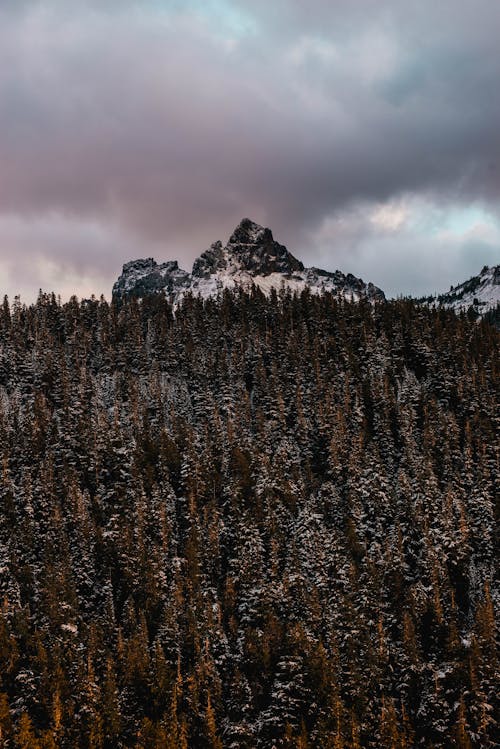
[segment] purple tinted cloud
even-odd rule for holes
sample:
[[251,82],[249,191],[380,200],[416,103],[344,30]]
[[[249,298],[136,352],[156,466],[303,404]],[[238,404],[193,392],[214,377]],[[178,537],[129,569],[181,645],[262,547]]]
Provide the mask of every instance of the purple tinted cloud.
[[[376,224],[361,219],[362,212],[377,211],[380,205],[408,195],[425,197],[426,205],[458,207],[480,202],[496,222],[500,189],[500,99],[497,94],[500,65],[497,49],[500,5],[482,0],[461,3],[333,2],[287,0],[220,3],[46,1],[17,3],[0,11],[0,266],[8,293],[45,284],[66,291],[76,282],[76,293],[107,291],[122,262],[137,256],[177,257],[186,267],[213,239],[225,237],[244,214],[269,225],[306,263],[320,258],[325,266],[370,274],[372,248],[377,247],[377,283],[420,293],[435,282],[435,237],[405,224],[390,235],[401,238],[398,251]],[[467,234],[456,236],[456,252],[447,250],[453,278],[475,272],[497,252],[496,234],[488,234],[471,246]],[[409,261],[428,247],[429,269],[421,278],[407,278]],[[341,234],[324,230],[342,216],[357,223],[350,242]],[[35,258],[41,275],[27,282],[23,269]],[[437,275],[447,285],[446,269]]]

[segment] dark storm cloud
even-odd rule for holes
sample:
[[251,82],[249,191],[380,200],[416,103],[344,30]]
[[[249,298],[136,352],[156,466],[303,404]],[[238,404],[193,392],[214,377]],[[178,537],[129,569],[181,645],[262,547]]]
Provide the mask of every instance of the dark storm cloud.
[[[0,266],[10,288],[29,288],[20,263],[12,265],[13,256],[53,269],[43,281],[67,290],[83,270],[97,292],[107,291],[122,262],[133,256],[179,257],[187,265],[213,238],[224,238],[243,214],[267,224],[307,262],[320,258],[325,266],[378,273],[377,282],[407,291],[425,291],[431,280],[448,279],[433,259],[439,248],[455,267],[453,277],[473,272],[498,250],[497,235],[489,228],[471,244],[467,232],[448,239],[444,253],[441,235],[415,230],[411,220],[401,223],[366,219],[381,206],[405,198],[407,213],[420,195],[426,204],[454,209],[480,203],[495,224],[500,190],[500,98],[496,89],[500,74],[497,39],[500,28],[500,3],[483,0],[464,2],[300,2],[296,0],[237,2],[61,2],[18,2],[0,10]],[[407,279],[408,262],[427,250],[430,269],[424,279]],[[348,218],[350,240],[335,228],[342,215]]]

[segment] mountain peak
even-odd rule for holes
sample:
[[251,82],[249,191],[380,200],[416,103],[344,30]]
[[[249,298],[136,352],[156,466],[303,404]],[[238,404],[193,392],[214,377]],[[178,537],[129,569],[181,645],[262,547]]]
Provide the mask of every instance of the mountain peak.
[[254,275],[268,276],[273,273],[291,274],[305,270],[303,264],[289,252],[285,246],[280,244],[274,240],[271,230],[263,227],[248,218],[244,218],[233,232],[225,249],[227,254],[232,258],[232,263],[242,270]]
[[119,299],[128,296],[142,297],[149,293],[166,292],[177,305],[187,291],[205,298],[215,296],[223,289],[241,288],[247,290],[258,285],[267,295],[273,287],[277,290],[283,287],[298,293],[307,288],[313,293],[329,292],[340,298],[357,301],[362,298],[381,301],[385,298],[383,292],[372,284],[366,284],[350,274],[345,275],[339,271],[333,273],[315,268],[307,268],[282,245],[275,240],[271,231],[247,218],[243,218],[232,233],[226,245],[217,240],[195,260],[190,274],[180,269],[174,260],[159,265],[152,258],[125,264],[121,275],[113,287],[113,297]]
[[165,291],[171,293],[189,285],[190,279],[190,274],[179,268],[177,260],[169,261],[159,264],[152,258],[146,258],[128,262],[123,265],[122,273],[114,285],[113,290],[113,297],[133,296],[142,297],[148,294]]
[[265,242],[273,241],[273,238],[271,230],[260,225],[247,218],[243,218],[233,232],[229,240],[229,245],[236,244],[258,244]]
[[263,227],[248,218],[244,218],[233,231],[226,246],[219,241],[212,244],[195,262],[193,266],[193,276],[199,278],[207,278],[216,273],[231,274],[231,275],[244,273],[251,277],[262,276],[266,277],[274,273],[279,273],[289,276],[294,273],[305,270],[303,264],[289,252],[287,248],[274,240],[271,230]]

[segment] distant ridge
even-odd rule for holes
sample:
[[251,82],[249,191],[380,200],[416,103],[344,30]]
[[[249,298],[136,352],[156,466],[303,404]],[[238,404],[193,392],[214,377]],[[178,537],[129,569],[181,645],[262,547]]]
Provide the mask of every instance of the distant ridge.
[[500,327],[500,264],[492,267],[484,266],[479,274],[453,287],[447,292],[434,296],[423,297],[417,300],[420,303],[452,309],[458,312],[465,311],[476,317],[484,318]]

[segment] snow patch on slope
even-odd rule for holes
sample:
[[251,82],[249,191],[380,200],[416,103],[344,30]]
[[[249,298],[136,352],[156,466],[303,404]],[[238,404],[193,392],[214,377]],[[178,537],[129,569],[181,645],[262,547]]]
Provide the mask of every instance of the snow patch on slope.
[[466,311],[472,308],[478,315],[482,316],[496,309],[500,302],[500,264],[490,268],[486,266],[482,269],[481,273],[454,287],[448,292],[441,294],[436,297],[430,297],[418,301],[436,306],[443,306],[457,312]]

